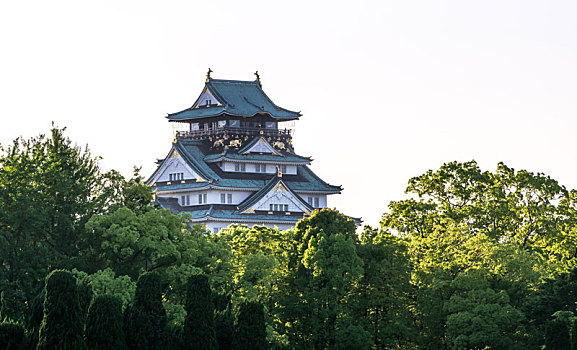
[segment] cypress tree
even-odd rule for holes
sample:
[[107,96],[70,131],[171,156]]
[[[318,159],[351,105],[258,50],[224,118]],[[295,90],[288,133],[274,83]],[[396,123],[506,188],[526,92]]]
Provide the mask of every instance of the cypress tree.
[[94,298],[89,306],[85,330],[85,341],[89,350],[102,350],[106,349],[113,350],[122,350],[127,349],[123,328],[123,324],[122,303],[117,297],[109,295],[101,295]]
[[17,350],[24,349],[26,344],[26,335],[24,327],[21,324],[7,320],[4,320],[0,325],[0,349],[11,350]]
[[242,302],[237,312],[234,326],[233,349],[238,350],[260,350],[267,349],[268,345],[266,339],[266,328],[264,310],[262,304],[251,302]]
[[86,319],[89,307],[91,304],[93,297],[93,293],[91,285],[89,284],[89,280],[85,277],[86,278],[77,279],[77,288],[80,308],[84,322],[86,322]]
[[163,337],[162,350],[181,350],[184,348],[183,341],[183,326],[179,324],[174,324],[168,323],[165,329]]
[[134,304],[125,310],[125,331],[126,341],[130,349],[138,350],[142,350],[146,349],[151,350],[161,349],[164,329],[166,325],[166,312],[162,303],[162,285],[160,277],[154,273],[145,273],[138,278],[135,294]]
[[229,295],[220,294],[215,297],[215,326],[218,345],[219,350],[232,350],[232,344],[234,321],[234,317],[232,313],[231,296]]
[[38,343],[39,337],[39,330],[42,322],[43,316],[43,307],[45,296],[45,288],[42,288],[34,298],[30,301],[28,314],[26,318],[25,327],[27,330],[28,335],[27,338],[29,349],[36,349]]
[[189,278],[187,286],[187,295],[185,308],[187,312],[184,327],[184,348],[187,349],[209,350],[218,349],[218,344],[216,339],[214,313],[214,306],[211,289],[206,275],[194,275]]
[[76,286],[76,281],[74,277],[70,272],[62,270],[54,270],[46,277],[45,284],[46,295],[45,295],[43,319],[41,324],[37,349],[41,350],[58,349],[87,349],[82,335],[83,324]]

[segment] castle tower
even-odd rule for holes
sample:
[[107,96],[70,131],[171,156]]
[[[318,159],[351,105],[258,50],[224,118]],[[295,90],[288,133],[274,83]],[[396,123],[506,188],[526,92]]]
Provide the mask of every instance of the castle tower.
[[193,223],[204,223],[213,233],[233,223],[274,227],[285,230],[294,226],[298,220],[308,215],[315,209],[327,207],[327,195],[341,193],[342,187],[328,184],[315,175],[309,167],[313,159],[296,154],[293,148],[291,130],[285,128],[287,123],[299,119],[300,113],[281,108],[271,101],[262,89],[258,73],[256,81],[244,81],[211,79],[209,70],[204,88],[192,107],[167,116],[169,122],[180,123],[187,130],[177,132],[171,150],[164,159],[158,161],[159,166],[147,182],[156,193],[156,200],[163,207],[177,213],[184,212],[191,214]]

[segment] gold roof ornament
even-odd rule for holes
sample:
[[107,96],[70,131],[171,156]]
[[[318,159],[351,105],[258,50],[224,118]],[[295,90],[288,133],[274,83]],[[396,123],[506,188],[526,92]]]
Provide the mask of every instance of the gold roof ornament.
[[210,77],[211,72],[213,72],[209,66],[209,68],[206,76],[206,80],[207,84],[211,79],[211,75]]
[[276,166],[277,170],[277,177],[282,178],[282,172],[279,165]]

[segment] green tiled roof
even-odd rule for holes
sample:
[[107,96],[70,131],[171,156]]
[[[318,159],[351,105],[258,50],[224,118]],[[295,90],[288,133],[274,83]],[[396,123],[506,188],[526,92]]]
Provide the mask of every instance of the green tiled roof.
[[225,154],[214,154],[206,156],[204,160],[208,162],[217,162],[221,160],[244,161],[268,161],[278,163],[288,163],[309,164],[312,160],[311,158],[305,157],[300,156],[292,154],[288,154],[280,156],[271,154],[256,154],[252,153],[246,154],[240,154],[233,152],[228,152]]
[[292,120],[297,119],[301,116],[299,112],[291,111],[280,107],[273,103],[267,95],[263,91],[259,82],[253,81],[221,80],[219,79],[210,79],[206,84],[206,88],[223,104],[219,106],[191,108],[186,109],[177,113],[169,114],[167,118],[171,121],[183,121],[221,115],[225,113],[230,115],[250,117],[260,113],[265,113],[276,119],[287,120]]
[[176,200],[172,201],[160,198],[156,201],[162,208],[171,210],[174,213],[186,213],[190,215],[193,221],[196,220],[196,221],[204,219],[219,219],[232,221],[247,220],[245,221],[258,222],[277,221],[289,223],[295,223],[303,217],[302,215],[298,215],[295,213],[290,213],[293,215],[288,215],[278,212],[274,212],[271,214],[258,213],[252,214],[239,214],[237,210],[228,208],[225,208],[228,206],[216,205],[210,205],[207,209],[205,205],[201,208],[193,208],[181,207]]
[[[202,177],[211,183],[204,182],[169,184],[154,184],[153,187],[159,190],[173,190],[191,188],[201,188],[210,185],[210,186],[226,188],[239,188],[256,191],[264,187],[271,178],[276,177],[276,174],[270,174],[270,177],[262,178],[258,179],[254,178],[250,178],[252,174],[242,174],[247,176],[243,178],[233,178],[232,174],[228,178],[226,173],[221,171],[218,173],[205,161],[207,149],[204,145],[203,141],[187,139],[177,139],[177,143],[173,144],[173,148],[178,151],[189,166]],[[298,176],[287,176],[282,180],[292,191],[304,191],[334,193],[340,193],[342,189],[340,186],[329,185],[318,177],[305,165],[298,165]],[[151,177],[151,179],[155,177],[156,171]],[[245,157],[250,155],[238,155]],[[259,177],[264,174],[258,174]]]

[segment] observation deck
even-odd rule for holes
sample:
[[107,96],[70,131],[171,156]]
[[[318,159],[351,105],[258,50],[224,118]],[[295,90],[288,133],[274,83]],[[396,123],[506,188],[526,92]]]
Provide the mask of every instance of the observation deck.
[[176,131],[176,138],[203,140],[217,138],[221,138],[226,135],[232,137],[242,137],[246,136],[248,137],[261,136],[285,139],[290,139],[292,136],[292,129],[260,128],[236,127],[223,126],[221,127],[211,127],[202,129],[186,131]]

